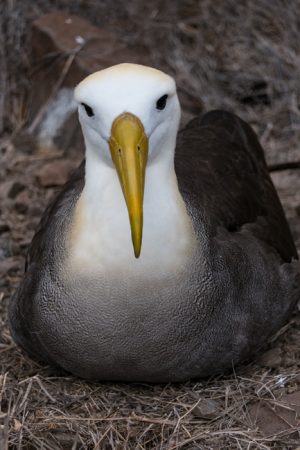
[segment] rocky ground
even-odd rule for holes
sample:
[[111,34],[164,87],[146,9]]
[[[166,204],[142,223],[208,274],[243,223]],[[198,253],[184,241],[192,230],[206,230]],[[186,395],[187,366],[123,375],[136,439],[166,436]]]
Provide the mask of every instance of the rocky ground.
[[[15,346],[8,331],[6,318],[8,302],[22,275],[27,248],[46,205],[81,159],[82,154],[67,151],[63,146],[50,149],[41,144],[36,135],[28,132],[30,121],[19,114],[21,104],[32,91],[27,60],[24,60],[20,90],[11,89],[17,74],[11,73],[6,85],[10,93],[4,102],[0,102],[2,134],[0,141],[0,382],[0,449],[183,449],[274,449],[299,450],[300,434],[300,317],[297,309],[289,321],[252,361],[235,369],[233,373],[209,379],[179,384],[159,385],[108,383],[89,383],[33,362]],[[150,64],[163,68],[176,76],[184,108],[184,121],[196,113],[215,107],[224,107],[235,111],[254,126],[265,149],[269,164],[300,159],[300,69],[299,29],[300,1],[294,1],[287,10],[284,1],[274,1],[271,11],[267,1],[241,2],[217,2],[203,1],[200,6],[196,1],[174,3],[171,12],[164,3],[157,0],[151,5],[118,6],[113,10],[103,2],[102,7],[91,1],[74,3],[72,9],[67,2],[56,2],[56,6],[88,18],[97,26],[110,24],[110,30],[131,47],[137,42],[146,49]],[[300,252],[300,170],[289,170],[272,174]],[[6,27],[15,20],[26,30],[26,23],[52,8],[48,1],[40,1],[24,12],[24,2],[11,11],[12,2],[8,2]],[[30,39],[25,33],[26,55],[29,55]],[[17,55],[7,55],[6,65]]]

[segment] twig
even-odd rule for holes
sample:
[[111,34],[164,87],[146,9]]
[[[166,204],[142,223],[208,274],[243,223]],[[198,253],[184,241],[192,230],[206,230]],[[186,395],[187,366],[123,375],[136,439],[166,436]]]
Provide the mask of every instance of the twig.
[[273,172],[286,170],[295,169],[300,169],[300,161],[293,161],[295,162],[290,162],[274,164],[268,166],[268,168],[269,172]]
[[[82,421],[101,422],[132,421],[159,424],[163,424],[171,426],[176,426],[177,421],[170,420],[161,418],[150,418],[143,416],[130,415],[132,416],[124,417],[121,416],[117,417],[107,417],[103,418],[99,417],[81,417],[77,416],[73,417],[63,416],[55,416],[50,418],[46,416],[40,417],[45,421],[49,420],[53,421],[54,417],[57,420],[74,421],[78,421],[78,422]],[[183,423],[189,424],[192,422],[190,421],[186,421]]]

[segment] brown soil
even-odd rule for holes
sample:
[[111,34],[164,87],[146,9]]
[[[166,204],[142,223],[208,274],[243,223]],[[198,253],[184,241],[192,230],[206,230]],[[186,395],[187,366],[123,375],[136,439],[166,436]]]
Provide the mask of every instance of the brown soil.
[[[62,183],[70,170],[78,161],[71,159],[60,149],[55,153],[37,147],[35,140],[26,133],[26,99],[33,88],[30,84],[30,31],[26,23],[55,6],[88,18],[97,25],[107,25],[130,44],[137,42],[149,50],[149,65],[156,64],[175,76],[181,93],[185,95],[185,120],[199,110],[220,107],[233,110],[254,126],[265,149],[269,164],[300,159],[300,83],[300,1],[275,0],[270,7],[268,0],[257,0],[250,2],[195,0],[168,3],[158,0],[142,4],[136,0],[125,5],[121,2],[76,2],[41,0],[34,2],[24,2],[3,1],[0,36],[5,45],[1,45],[1,88],[3,95],[0,102],[1,155],[0,176],[0,327],[0,449],[190,449],[299,449],[300,435],[300,317],[296,310],[290,321],[265,347],[254,360],[223,376],[181,384],[157,385],[109,383],[89,383],[48,367],[38,365],[21,352],[12,341],[7,326],[7,304],[22,275],[26,251],[45,206],[58,187],[45,180],[45,166],[60,173],[58,184]],[[274,173],[273,178],[281,198],[299,250],[300,246],[300,170]]]

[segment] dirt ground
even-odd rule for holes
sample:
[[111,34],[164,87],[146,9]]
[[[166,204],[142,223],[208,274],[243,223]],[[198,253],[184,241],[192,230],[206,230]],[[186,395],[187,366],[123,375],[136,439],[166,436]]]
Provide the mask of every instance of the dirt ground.
[[[54,7],[86,17],[98,26],[105,26],[130,45],[139,42],[149,53],[149,65],[157,65],[175,76],[181,95],[185,95],[184,121],[196,113],[216,107],[233,110],[254,127],[264,147],[269,164],[300,160],[300,1],[269,0],[235,1],[208,0],[133,2],[127,4],[91,1],[61,1],[40,0],[36,2],[6,0],[1,4],[0,55],[1,70],[0,127],[0,203],[0,449],[149,449],[166,450],[267,449],[300,450],[300,317],[298,308],[289,321],[249,363],[235,368],[231,373],[208,379],[178,384],[159,385],[110,383],[89,383],[45,366],[40,366],[20,351],[12,341],[7,326],[7,304],[22,275],[26,251],[45,207],[52,196],[80,160],[81,155],[69,156],[62,147],[52,151],[39,147],[34,136],[28,134],[27,100],[35,91],[30,82],[32,70],[30,63],[30,21]],[[289,170],[272,174],[299,250],[300,246],[300,170]],[[49,181],[53,172],[61,174],[55,182]]]

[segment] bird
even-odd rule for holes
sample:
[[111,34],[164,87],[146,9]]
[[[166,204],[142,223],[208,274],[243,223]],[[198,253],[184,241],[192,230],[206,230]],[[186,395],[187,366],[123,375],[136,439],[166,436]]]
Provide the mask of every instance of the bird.
[[24,277],[9,304],[9,324],[14,341],[33,358],[82,378],[96,381],[178,382],[225,373],[244,361],[248,361],[287,320],[300,297],[300,278],[298,256],[283,209],[268,172],[263,150],[251,126],[231,112],[216,109],[194,118],[179,132],[181,110],[174,78],[158,69],[131,63],[123,63],[106,68],[88,76],[76,86],[74,94],[85,144],[85,159],[44,213],[28,252]]

